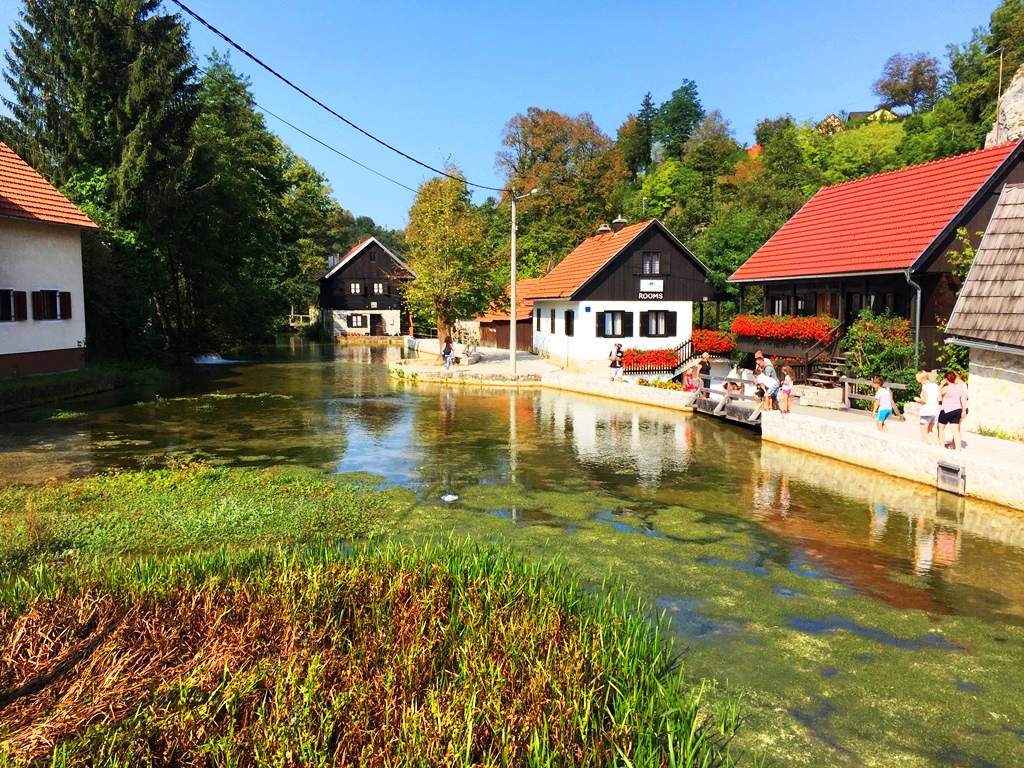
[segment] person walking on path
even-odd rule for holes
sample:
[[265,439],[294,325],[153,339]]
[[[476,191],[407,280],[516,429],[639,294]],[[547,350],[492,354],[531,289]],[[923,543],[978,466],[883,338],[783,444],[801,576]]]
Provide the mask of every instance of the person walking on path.
[[452,344],[452,338],[449,336],[445,336],[444,345],[442,349],[441,354],[445,368],[449,370],[454,356],[454,350]]
[[939,415],[939,385],[932,380],[932,375],[924,369],[916,373],[916,378],[921,387],[921,394],[915,398],[915,402],[920,403],[921,407],[919,417],[919,422],[921,433],[921,441],[926,444],[939,444],[937,424]]
[[886,424],[886,420],[892,413],[894,404],[892,390],[883,385],[883,379],[877,375],[872,378],[872,383],[876,390],[873,411],[876,415],[876,427],[879,432],[888,432],[888,428]]
[[623,366],[624,354],[621,343],[616,343],[614,348],[610,353],[608,357],[611,371],[610,379],[613,383],[617,380],[621,381],[623,374]]
[[[963,386],[956,383],[956,372],[950,371],[946,375],[940,389],[939,395],[940,401],[940,410],[938,421],[941,431],[940,440],[953,450],[962,450],[962,443],[961,422],[965,405],[966,393]],[[946,439],[946,430],[948,426],[952,434],[952,442]]]

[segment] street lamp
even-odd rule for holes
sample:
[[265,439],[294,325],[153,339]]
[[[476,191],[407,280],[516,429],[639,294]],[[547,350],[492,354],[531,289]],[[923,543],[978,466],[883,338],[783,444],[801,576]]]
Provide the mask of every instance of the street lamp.
[[509,335],[510,357],[510,375],[514,377],[517,373],[516,365],[517,353],[516,332],[517,320],[516,316],[517,310],[516,283],[516,234],[517,230],[516,219],[516,202],[537,193],[539,189],[535,188],[525,194],[517,196],[515,190],[510,190],[511,208],[511,265],[510,288],[510,328]]

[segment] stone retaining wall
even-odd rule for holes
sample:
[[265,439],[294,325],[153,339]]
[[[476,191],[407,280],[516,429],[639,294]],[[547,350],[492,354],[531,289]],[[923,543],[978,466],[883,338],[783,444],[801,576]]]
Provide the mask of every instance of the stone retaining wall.
[[541,385],[550,388],[654,406],[679,411],[692,412],[695,393],[661,389],[654,387],[642,386],[626,382],[610,382],[606,374],[587,377],[559,372],[541,374]]
[[966,495],[1024,511],[1024,474],[1019,467],[995,461],[990,457],[974,457],[968,452],[951,452],[939,447],[898,440],[887,434],[847,428],[834,422],[794,413],[784,415],[775,411],[761,414],[762,439],[835,459],[897,477],[914,481],[936,488],[938,461],[964,467],[966,482]]

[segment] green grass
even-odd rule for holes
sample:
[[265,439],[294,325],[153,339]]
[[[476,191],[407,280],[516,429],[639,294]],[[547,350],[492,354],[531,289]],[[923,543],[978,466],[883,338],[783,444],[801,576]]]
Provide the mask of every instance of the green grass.
[[314,472],[219,468],[186,459],[161,469],[116,472],[71,482],[31,488],[0,486],[0,573],[22,569],[46,558],[72,559],[86,555],[171,554],[222,547],[247,547],[271,542],[282,543],[369,536],[381,527],[382,509],[388,502],[388,494],[364,485],[338,482]]
[[287,550],[260,549],[131,561],[98,559],[75,570],[38,564],[0,595],[0,637],[7,638],[0,660],[0,765],[114,765],[609,766],[699,766],[736,764],[729,747],[739,719],[735,702],[687,684],[658,623],[647,620],[642,604],[614,589],[584,591],[561,566],[525,563],[494,547],[448,545],[349,549],[316,545]]

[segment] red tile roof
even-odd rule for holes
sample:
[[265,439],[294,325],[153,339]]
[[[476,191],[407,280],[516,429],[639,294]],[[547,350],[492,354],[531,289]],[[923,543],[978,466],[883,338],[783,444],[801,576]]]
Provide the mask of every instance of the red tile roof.
[[746,149],[747,155],[753,158],[758,157],[761,152],[763,148],[761,144],[755,144],[750,147]]
[[770,239],[729,278],[735,282],[909,269],[1017,148],[1018,144],[1007,144],[872,176],[821,189]]
[[8,147],[0,141],[0,217],[45,222],[71,226],[87,229],[99,229],[91,220]]
[[647,221],[623,227],[619,232],[602,233],[586,239],[547,274],[537,287],[533,298],[562,298],[571,296],[620,252],[643,231],[656,220],[652,219]]

